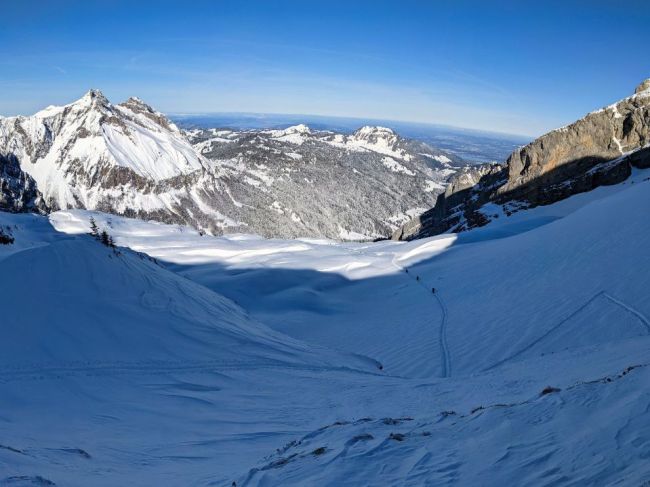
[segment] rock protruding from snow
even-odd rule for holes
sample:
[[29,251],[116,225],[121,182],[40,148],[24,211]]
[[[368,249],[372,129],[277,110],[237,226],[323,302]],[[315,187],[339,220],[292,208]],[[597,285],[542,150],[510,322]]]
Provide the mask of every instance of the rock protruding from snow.
[[639,94],[643,92],[650,91],[650,78],[649,78],[640,83],[635,90],[635,94]]
[[98,106],[102,107],[107,108],[110,104],[108,100],[100,90],[94,89],[90,89],[84,96],[75,103],[76,104],[84,106]]
[[476,210],[489,201],[489,197],[493,189],[503,184],[506,179],[505,164],[486,164],[464,168],[450,178],[444,193],[438,196],[434,207],[406,223],[394,233],[392,238],[398,240],[412,240],[425,232],[429,235],[435,235],[447,231],[450,227],[457,231],[484,224],[484,217]]
[[11,154],[5,155],[0,152],[0,211],[17,212],[25,212],[29,211],[42,212],[47,209],[33,179],[21,170],[20,165],[16,157]]
[[644,164],[645,156],[637,154],[633,159],[624,156],[648,146],[650,142],[650,80],[646,80],[636,89],[636,94],[588,115],[567,126],[550,132],[513,152],[507,160],[503,175],[498,184],[491,180],[481,181],[480,185],[469,191],[464,188],[453,196],[454,204],[450,205],[447,200],[453,195],[448,194],[438,200],[434,209],[424,214],[420,220],[410,223],[395,234],[395,238],[416,238],[432,235],[449,230],[460,231],[487,223],[488,219],[483,218],[473,219],[479,206],[489,201],[502,205],[513,203],[530,207],[549,204],[602,185],[619,183],[629,176],[632,164]]

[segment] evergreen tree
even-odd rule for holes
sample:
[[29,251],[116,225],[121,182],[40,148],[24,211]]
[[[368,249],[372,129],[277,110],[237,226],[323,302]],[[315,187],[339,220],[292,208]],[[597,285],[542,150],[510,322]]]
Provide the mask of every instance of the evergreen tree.
[[110,237],[106,230],[105,229],[101,232],[100,236],[100,240],[103,245],[108,246],[110,245]]
[[99,236],[99,229],[94,218],[91,215],[90,219],[90,223],[91,235],[96,238]]

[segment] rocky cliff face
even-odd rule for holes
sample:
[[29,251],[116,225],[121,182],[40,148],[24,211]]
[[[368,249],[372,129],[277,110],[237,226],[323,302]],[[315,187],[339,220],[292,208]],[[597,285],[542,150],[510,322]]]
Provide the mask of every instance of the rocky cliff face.
[[45,212],[47,208],[40,193],[36,188],[36,183],[31,177],[23,172],[17,159],[13,156],[0,153],[0,211],[17,212],[26,212],[30,211],[41,212]]
[[[621,182],[629,176],[632,166],[645,167],[649,164],[647,147],[650,143],[650,78],[637,87],[635,94],[616,103],[591,113],[571,125],[550,132],[512,153],[504,165],[498,168],[491,166],[474,170],[469,177],[461,174],[451,181],[444,194],[439,197],[434,208],[404,226],[392,236],[397,239],[411,239],[433,235],[447,231],[461,231],[486,224],[491,216],[480,209],[488,202],[501,205],[506,215],[520,209],[553,203],[577,193],[587,191],[599,186]],[[475,183],[471,188],[464,180]]]

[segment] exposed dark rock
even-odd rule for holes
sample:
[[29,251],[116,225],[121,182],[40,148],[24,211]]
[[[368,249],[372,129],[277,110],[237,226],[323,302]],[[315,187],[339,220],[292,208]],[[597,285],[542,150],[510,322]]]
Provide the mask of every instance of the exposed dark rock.
[[470,228],[466,222],[477,222],[481,217],[476,210],[489,201],[498,187],[504,183],[507,177],[505,166],[497,164],[487,164],[485,165],[463,168],[455,175],[451,177],[444,193],[438,196],[434,207],[409,222],[393,234],[393,239],[406,240],[439,234],[451,229],[461,231]]
[[369,441],[375,438],[372,435],[368,433],[364,433],[355,436],[350,440],[349,440],[348,444],[353,444],[362,441]]
[[42,212],[47,209],[33,179],[22,171],[19,163],[16,157],[11,154],[4,155],[0,151],[0,211],[19,212],[27,212],[29,211]]
[[548,386],[541,391],[540,396],[546,395],[559,392],[562,390],[556,387]]
[[650,90],[650,78],[648,78],[638,85],[636,89],[635,90],[635,94],[638,94],[642,92]]
[[641,169],[645,169],[650,168],[650,146],[633,153],[628,156],[628,160],[630,164],[634,167]]

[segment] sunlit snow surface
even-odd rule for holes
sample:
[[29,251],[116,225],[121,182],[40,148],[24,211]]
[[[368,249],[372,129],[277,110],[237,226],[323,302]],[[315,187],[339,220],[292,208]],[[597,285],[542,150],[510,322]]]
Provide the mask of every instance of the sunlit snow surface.
[[[497,220],[476,231],[410,242],[344,243],[322,240],[266,240],[252,236],[208,237],[186,228],[79,211],[57,212],[48,219],[34,216],[0,214],[0,225],[9,225],[17,243],[0,247],[0,271],[4,277],[0,350],[0,482],[28,486],[45,479],[60,485],[335,485],[641,485],[650,478],[650,368],[650,267],[649,172],[638,172],[625,183]],[[117,254],[86,236],[91,215],[124,246]],[[559,389],[540,395],[547,386]]]

